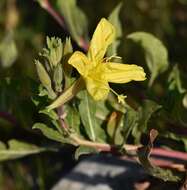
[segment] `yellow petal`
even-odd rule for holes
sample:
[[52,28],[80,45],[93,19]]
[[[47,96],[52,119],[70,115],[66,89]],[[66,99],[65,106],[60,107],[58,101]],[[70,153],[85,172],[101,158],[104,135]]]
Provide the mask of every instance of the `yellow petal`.
[[108,81],[108,82],[119,83],[126,83],[132,81],[132,80],[137,81],[142,81],[146,79],[145,75],[146,75],[142,67],[135,65],[131,65],[118,63],[106,62],[107,63],[103,63],[106,67],[105,72],[105,76]]
[[88,72],[89,68],[91,65],[87,57],[81,52],[77,51],[73,53],[73,54],[68,61],[69,64],[73,66],[73,67],[77,69],[77,70],[82,76],[86,76]]
[[106,52],[107,47],[112,43],[115,37],[115,29],[113,25],[105,19],[103,17],[97,26],[97,27],[93,35],[90,45],[89,49],[88,54],[89,59],[93,62],[97,62],[95,63],[101,62]]
[[92,79],[94,78],[87,77],[89,78],[85,78],[86,86],[87,89],[89,93],[93,98],[93,99],[97,101],[100,100],[104,100],[107,96],[109,92],[109,86],[106,80],[105,82],[104,79],[102,82],[97,80]]

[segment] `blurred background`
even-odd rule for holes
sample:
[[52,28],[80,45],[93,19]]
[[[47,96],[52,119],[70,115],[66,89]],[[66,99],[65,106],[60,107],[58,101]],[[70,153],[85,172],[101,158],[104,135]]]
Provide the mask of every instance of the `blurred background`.
[[[59,25],[45,10],[41,8],[38,2],[33,0],[1,0],[0,3],[0,141],[6,142],[10,139],[19,139],[40,145],[46,143],[50,144],[51,142],[41,135],[32,130],[32,126],[39,118],[35,107],[31,100],[33,94],[38,80],[35,69],[34,63],[34,59],[38,57],[38,54],[45,45],[46,36],[55,36],[64,39],[68,34]],[[120,12],[120,19],[122,24],[123,36],[122,38],[132,32],[139,31],[149,32],[160,38],[167,48],[169,53],[170,71],[173,65],[177,63],[183,79],[183,86],[187,88],[186,78],[187,68],[187,0],[126,0],[124,3]],[[5,190],[18,190],[37,189],[42,190],[49,189],[61,176],[66,174],[76,163],[72,155],[74,148],[66,145],[61,152],[44,153],[12,161],[0,162],[0,189]],[[120,1],[116,0],[105,0],[101,1],[93,0],[77,0],[78,5],[86,15],[88,19],[89,31],[90,36],[91,36],[99,20],[103,17],[107,17]],[[165,87],[161,84],[164,79],[164,73],[154,84],[150,93],[147,94],[156,100],[160,100],[165,93]],[[130,53],[131,46],[124,43],[120,43],[119,54],[126,59],[134,62],[139,60],[139,53]],[[51,0],[53,7],[58,10],[55,0]],[[52,163],[53,167],[47,167],[51,165]],[[77,48],[76,44],[73,45]]]

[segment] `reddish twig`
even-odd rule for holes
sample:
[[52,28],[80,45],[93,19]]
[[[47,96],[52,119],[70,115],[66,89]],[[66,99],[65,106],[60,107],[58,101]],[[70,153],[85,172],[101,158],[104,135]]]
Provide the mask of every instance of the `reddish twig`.
[[[176,151],[163,149],[161,148],[153,148],[151,152],[151,156],[155,158],[153,159],[157,159],[155,157],[157,156],[164,157],[164,159],[178,159],[183,161],[187,161],[187,153],[183,152]],[[112,152],[116,147],[112,145],[106,143],[102,143],[94,142],[82,139],[74,135],[70,135],[71,139],[77,143],[79,145],[87,146],[90,147],[95,148],[99,151],[108,152]],[[127,151],[131,151],[133,153],[137,152],[137,149],[141,147],[141,145],[132,145],[126,144],[125,143],[124,148]]]
[[[64,17],[59,14],[52,6],[49,0],[38,0],[42,8],[48,12],[57,22],[63,29],[65,31],[68,33],[69,33],[69,32],[66,26]],[[87,51],[89,46],[89,44],[83,39],[85,38],[80,37],[80,39],[78,41],[78,45],[85,51]]]
[[52,6],[50,2],[48,1],[50,0],[39,0],[39,2],[42,8],[48,12],[57,22],[66,32],[67,30],[65,25],[65,21],[64,18],[55,11]]
[[160,148],[153,148],[151,154],[153,156],[161,156],[175,159],[179,159],[182,160],[187,161],[187,153],[178,151],[170,150],[168,150]]

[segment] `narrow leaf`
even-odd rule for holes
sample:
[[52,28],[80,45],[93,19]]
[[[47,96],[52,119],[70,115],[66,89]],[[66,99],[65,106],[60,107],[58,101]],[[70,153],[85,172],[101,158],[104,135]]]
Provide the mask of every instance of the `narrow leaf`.
[[40,131],[44,134],[43,135],[52,140],[57,141],[62,143],[66,143],[69,142],[67,137],[66,139],[61,133],[54,129],[53,129],[42,123],[35,123],[33,127],[31,128],[36,129],[42,130]]
[[64,113],[65,112],[67,116],[65,117],[65,121],[70,128],[80,136],[81,136],[80,125],[80,117],[78,111],[75,109],[77,108],[71,107],[68,105],[66,105],[64,109]]
[[79,146],[76,150],[75,155],[75,159],[78,160],[81,155],[91,154],[95,153],[99,153],[98,152],[96,149],[89,147],[83,146]]
[[132,130],[138,126],[138,115],[137,111],[136,111],[132,108],[129,106],[127,107],[126,108],[126,113],[124,114],[123,121],[123,136],[124,142],[126,142],[128,137]]
[[[102,141],[101,140],[105,139],[105,133],[104,131],[99,124],[99,122],[95,115],[96,115],[96,104],[94,100],[92,98],[87,92],[88,91],[82,91],[81,94],[82,99],[81,100],[79,107],[79,111],[81,118],[81,120],[84,126],[86,132],[90,139],[90,140],[94,141],[98,140]],[[80,95],[79,96],[80,98]]]
[[36,154],[41,152],[46,151],[46,148],[42,148],[35,145],[24,142],[23,142],[16,140],[13,139],[8,142],[8,149],[1,141],[0,144],[0,161],[2,161],[14,159],[22,157],[33,154]]

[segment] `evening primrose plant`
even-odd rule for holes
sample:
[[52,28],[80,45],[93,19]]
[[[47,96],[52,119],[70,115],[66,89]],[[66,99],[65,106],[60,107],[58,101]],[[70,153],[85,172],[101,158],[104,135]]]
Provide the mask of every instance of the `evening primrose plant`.
[[[132,81],[132,80],[137,81],[141,81],[145,80],[145,73],[142,67],[135,65],[131,65],[113,62],[111,60],[112,56],[108,58],[104,58],[108,47],[115,39],[116,30],[112,24],[103,18],[99,23],[93,35],[87,55],[79,51],[74,52],[68,61],[68,63],[74,67],[80,73],[81,77],[85,83],[86,88],[88,92],[96,102],[97,101],[106,99],[108,95],[110,90],[118,97],[118,101],[124,104],[124,100],[125,96],[121,95],[118,95],[115,91],[111,89],[108,83],[110,82],[115,83],[126,83]],[[47,108],[53,109],[65,103],[65,100],[69,99],[67,96],[70,94],[63,94]],[[78,83],[79,87],[81,85]]]
[[[42,50],[38,58],[35,62],[37,72],[40,82],[38,89],[37,95],[33,97],[33,101],[37,107],[40,113],[47,117],[49,122],[47,124],[39,122],[34,124],[33,129],[38,129],[49,139],[65,144],[71,144],[77,147],[75,154],[76,159],[83,154],[106,152],[132,155],[136,154],[142,164],[150,174],[162,179],[172,181],[177,181],[178,179],[170,170],[165,171],[151,164],[149,160],[150,153],[153,142],[157,135],[157,131],[153,130],[150,135],[150,144],[145,147],[141,147],[127,144],[129,138],[134,139],[134,142],[140,144],[141,140],[141,135],[146,132],[148,122],[153,114],[162,107],[150,100],[142,100],[142,104],[137,107],[130,106],[127,102],[128,96],[122,94],[110,87],[109,83],[122,84],[134,81],[145,81],[146,75],[142,67],[134,64],[121,64],[122,58],[116,55],[105,56],[108,50],[116,39],[117,29],[109,20],[102,18],[99,22],[91,39],[87,54],[80,51],[73,51],[73,49],[70,38],[66,38],[62,43],[61,39],[53,37],[51,38],[47,37],[47,47]],[[144,44],[147,35],[150,41],[153,38],[153,42],[160,45],[160,42],[155,38],[143,33],[137,33],[137,35],[129,35],[128,38],[135,42],[140,41]],[[149,60],[154,53],[150,52]]]

